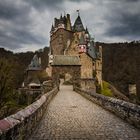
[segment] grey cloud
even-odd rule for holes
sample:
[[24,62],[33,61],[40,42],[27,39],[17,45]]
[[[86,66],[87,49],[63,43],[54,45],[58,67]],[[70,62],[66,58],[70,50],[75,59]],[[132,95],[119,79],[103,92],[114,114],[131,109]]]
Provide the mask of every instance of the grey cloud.
[[0,3],[0,19],[4,19],[9,20],[17,18],[17,17],[22,16],[30,12],[30,10],[28,6],[27,5],[21,6],[16,5],[16,1],[14,1],[15,3],[12,2],[8,0],[2,0],[4,1],[1,0]]
[[16,5],[16,0],[15,3],[11,3],[11,1],[10,0],[6,0],[4,1],[0,1],[0,46],[3,47],[1,46],[11,49],[15,49],[31,44],[41,44],[46,41],[45,40],[43,37],[39,36],[35,33],[31,31],[32,29],[32,20],[30,16],[31,8],[28,4],[24,3],[22,3],[23,1],[18,5]]
[[6,30],[0,30],[0,36],[1,40],[0,42],[0,46],[4,46],[8,48],[13,49],[19,48],[23,45],[36,44],[41,44],[44,40],[41,39],[43,38],[40,38],[37,36],[28,31],[24,30],[17,30],[16,29],[12,30],[4,31]]
[[113,37],[121,37],[125,39],[133,40],[136,39],[140,39],[140,12],[139,14],[140,1],[138,0],[125,0],[125,2],[118,1],[122,4],[117,7],[115,7],[115,5],[110,5],[110,7],[112,7],[114,6],[114,8],[112,8],[109,14],[104,18],[108,23],[109,26],[106,31],[104,35],[106,36]]
[[107,35],[112,36],[131,36],[135,37],[139,36],[140,38],[140,14],[130,15],[124,14],[119,15],[122,17],[120,18],[113,19],[115,20],[114,22],[110,21],[112,23],[109,23],[113,25],[112,26],[111,25],[107,32]]
[[[32,6],[39,10],[45,10],[46,8],[56,10],[62,10],[63,9],[62,4],[66,1],[76,2],[85,1],[85,0],[27,0],[25,1],[31,4],[31,6]],[[88,1],[90,0],[87,0]]]
[[[67,5],[66,1],[70,1],[74,4],[78,5],[78,2],[87,2],[93,6],[93,9],[87,9],[80,12],[83,23],[89,27],[90,33],[96,36],[95,40],[103,41],[107,37],[111,38],[114,37],[120,37],[124,39],[128,39],[132,40],[140,38],[140,15],[139,10],[140,4],[140,0],[0,0],[0,46],[3,46],[7,48],[14,49],[20,48],[24,46],[25,47],[31,44],[31,45],[38,44],[39,48],[46,44],[47,46],[49,43],[49,33],[45,32],[45,29],[43,33],[43,28],[48,28],[47,31],[49,32],[50,24],[54,21],[50,21],[60,13],[67,9],[69,6],[69,12],[71,12],[71,16],[74,21],[76,17],[71,10],[71,5]],[[41,24],[44,21],[46,24]],[[40,23],[39,20],[43,20]]]

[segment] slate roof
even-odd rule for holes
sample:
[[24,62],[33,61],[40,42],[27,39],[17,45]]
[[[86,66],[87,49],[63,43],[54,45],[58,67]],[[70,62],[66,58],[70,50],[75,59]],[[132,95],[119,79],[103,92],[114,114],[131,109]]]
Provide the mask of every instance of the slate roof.
[[83,24],[79,15],[78,15],[77,19],[75,21],[73,28],[73,30],[78,32],[85,31]]
[[79,56],[67,55],[55,55],[53,59],[53,63],[51,64],[52,66],[55,65],[59,66],[57,65],[61,66],[68,65],[72,65],[70,66],[75,65],[80,66],[81,65]]
[[90,45],[88,47],[88,51],[87,49],[88,56],[89,54],[91,58],[92,57],[94,59],[98,58],[97,57],[96,54],[96,50],[93,42],[91,41],[90,40]]
[[31,61],[31,62],[28,66],[27,70],[38,71],[38,70],[42,70],[41,65],[41,61],[38,57],[37,54],[35,54],[32,60]]

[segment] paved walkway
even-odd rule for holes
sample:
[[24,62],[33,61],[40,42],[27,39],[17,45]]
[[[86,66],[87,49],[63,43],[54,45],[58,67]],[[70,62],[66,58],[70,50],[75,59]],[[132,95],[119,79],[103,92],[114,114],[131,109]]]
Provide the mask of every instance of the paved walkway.
[[29,140],[66,140],[76,139],[83,140],[140,140],[140,130],[137,129],[122,120],[109,112],[103,109],[99,106],[93,103],[72,90],[72,86],[61,86],[60,90],[58,93],[50,103],[44,116],[37,128]]

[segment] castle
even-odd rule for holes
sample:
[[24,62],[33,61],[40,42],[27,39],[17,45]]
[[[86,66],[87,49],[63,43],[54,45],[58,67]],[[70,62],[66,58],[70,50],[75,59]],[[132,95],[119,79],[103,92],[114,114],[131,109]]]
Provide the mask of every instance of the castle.
[[54,77],[54,79],[62,77],[64,77],[64,79],[73,79],[71,80],[80,79],[95,80],[99,83],[98,84],[102,86],[102,48],[100,45],[99,47],[95,46],[94,38],[92,38],[87,28],[84,27],[79,13],[78,11],[78,16],[75,21],[73,26],[72,27],[71,21],[70,14],[69,14],[62,16],[62,14],[58,20],[58,18],[54,18],[54,23],[52,26],[50,33],[50,43],[49,62],[49,66],[50,76]]

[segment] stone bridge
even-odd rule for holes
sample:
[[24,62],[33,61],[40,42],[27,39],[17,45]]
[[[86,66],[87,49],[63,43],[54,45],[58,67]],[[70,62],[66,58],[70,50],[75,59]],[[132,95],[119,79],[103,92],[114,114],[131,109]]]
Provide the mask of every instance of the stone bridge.
[[[64,85],[61,84],[59,92],[57,94],[57,88],[48,93],[44,95],[38,100],[24,109],[15,114],[8,117],[0,121],[0,140],[17,140],[21,139],[30,140],[69,140],[73,139],[88,140],[140,140],[140,107],[136,105],[119,100],[115,99],[111,99],[107,97],[102,97],[102,95],[95,94],[94,92],[96,100],[88,99],[83,96],[78,90],[74,91],[72,86]],[[107,109],[107,107],[116,112],[120,113],[119,117],[97,105],[98,103]],[[135,127],[126,121],[132,122],[138,127]],[[92,96],[88,98],[93,98]],[[94,101],[97,103],[95,105]],[[127,121],[122,120],[126,119]],[[123,119],[119,118],[122,117]]]
[[113,114],[105,110],[99,106],[90,101],[79,94],[73,91],[73,87],[71,86],[67,86],[61,85],[60,90],[50,103],[47,108],[47,109],[42,119],[34,132],[29,139],[30,140],[53,140],[57,139],[64,140],[74,139],[89,140],[89,139],[94,140],[139,140],[140,138],[140,132],[139,130]]

